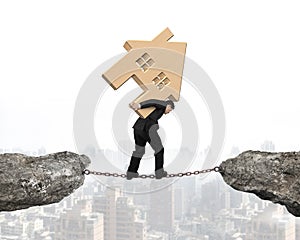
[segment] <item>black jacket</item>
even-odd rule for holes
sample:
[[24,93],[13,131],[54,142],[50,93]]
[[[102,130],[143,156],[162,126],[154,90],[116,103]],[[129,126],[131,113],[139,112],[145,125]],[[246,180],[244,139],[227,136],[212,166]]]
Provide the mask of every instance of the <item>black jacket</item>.
[[147,100],[140,103],[141,108],[154,107],[156,108],[149,116],[144,119],[144,118],[139,117],[133,126],[134,129],[141,130],[148,132],[151,126],[155,124],[158,124],[158,119],[160,119],[164,113],[167,105],[166,101],[163,101],[155,99],[149,99],[151,100]]

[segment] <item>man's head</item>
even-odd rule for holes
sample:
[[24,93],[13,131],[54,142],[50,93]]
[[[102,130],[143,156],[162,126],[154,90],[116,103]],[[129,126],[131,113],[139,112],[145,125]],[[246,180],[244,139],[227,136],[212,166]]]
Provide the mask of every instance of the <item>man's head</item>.
[[166,103],[166,105],[167,103],[166,108],[164,113],[167,114],[172,111],[175,107],[174,102],[170,100],[167,100]]

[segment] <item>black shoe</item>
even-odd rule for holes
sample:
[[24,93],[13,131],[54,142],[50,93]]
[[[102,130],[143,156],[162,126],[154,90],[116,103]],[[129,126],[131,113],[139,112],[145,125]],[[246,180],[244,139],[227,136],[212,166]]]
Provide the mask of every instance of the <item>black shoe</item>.
[[132,172],[128,171],[127,172],[126,176],[127,180],[131,180],[133,178],[138,178],[139,176],[140,175],[136,172]]
[[162,177],[166,177],[168,173],[165,171],[164,170],[162,167],[161,169],[159,169],[155,171],[155,175],[156,179],[161,179]]

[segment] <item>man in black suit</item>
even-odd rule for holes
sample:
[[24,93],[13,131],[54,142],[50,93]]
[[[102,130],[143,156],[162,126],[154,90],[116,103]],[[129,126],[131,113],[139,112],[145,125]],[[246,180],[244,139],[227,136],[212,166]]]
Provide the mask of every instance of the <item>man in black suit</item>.
[[151,107],[155,107],[155,110],[147,117],[145,119],[140,117],[138,118],[133,127],[134,128],[135,150],[132,155],[131,159],[130,164],[127,171],[127,180],[140,176],[137,171],[139,167],[140,161],[145,152],[145,146],[148,141],[155,152],[154,154],[155,158],[155,178],[159,179],[167,176],[167,172],[163,170],[164,158],[164,148],[162,144],[161,140],[157,132],[159,128],[158,121],[162,116],[163,114],[167,114],[173,110],[175,106],[173,101],[169,100],[165,101],[155,99],[152,99],[141,102],[140,104],[135,103],[131,103],[130,106],[132,109],[137,110],[143,108]]

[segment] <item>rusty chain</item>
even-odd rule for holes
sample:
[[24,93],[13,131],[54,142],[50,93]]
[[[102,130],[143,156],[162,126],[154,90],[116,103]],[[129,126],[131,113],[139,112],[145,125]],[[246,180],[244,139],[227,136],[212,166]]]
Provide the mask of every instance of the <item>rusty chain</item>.
[[[204,173],[215,172],[221,172],[221,168],[220,166],[216,166],[216,167],[209,169],[200,170],[192,172],[179,173],[173,174],[167,174],[166,178],[177,177],[181,177],[185,176],[196,175]],[[110,176],[115,177],[119,177],[126,178],[126,174],[122,174],[105,172],[101,172],[93,171],[86,169],[84,171],[83,169],[83,174],[87,175]],[[155,178],[155,175],[153,174],[148,175],[144,174],[140,175],[139,174],[138,178],[144,178],[142,179],[149,178]]]

